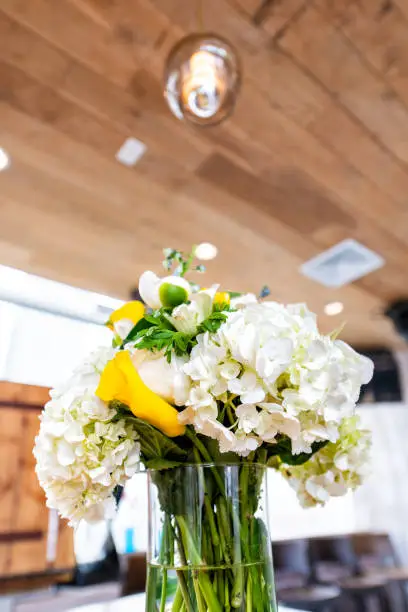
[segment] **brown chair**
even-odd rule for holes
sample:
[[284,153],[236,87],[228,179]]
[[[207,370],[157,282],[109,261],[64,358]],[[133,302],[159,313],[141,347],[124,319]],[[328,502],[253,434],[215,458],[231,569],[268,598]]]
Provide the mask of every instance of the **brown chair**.
[[339,599],[341,593],[339,588],[331,586],[317,585],[311,581],[311,571],[308,553],[308,544],[306,540],[292,540],[288,541],[276,542],[273,547],[275,578],[278,600],[282,603],[293,609],[307,610],[311,612],[334,612],[336,603]]
[[334,537],[314,538],[310,540],[310,558],[313,570],[313,578],[318,583],[335,584],[339,586],[347,599],[352,601],[357,612],[370,612],[370,601],[375,600],[380,608],[381,612],[393,612],[387,588],[388,579],[377,576],[365,576],[361,574],[350,536],[336,536]]
[[408,576],[408,567],[402,567],[388,534],[362,533],[352,535],[352,542],[354,550],[358,558],[360,570],[366,575],[371,576],[376,575],[389,581],[390,585],[391,596],[396,604],[396,609],[401,609],[408,612],[408,598],[407,594]]
[[144,553],[134,553],[120,556],[121,582],[122,587],[121,592],[122,597],[135,594],[140,593],[145,591],[147,567],[146,554]]

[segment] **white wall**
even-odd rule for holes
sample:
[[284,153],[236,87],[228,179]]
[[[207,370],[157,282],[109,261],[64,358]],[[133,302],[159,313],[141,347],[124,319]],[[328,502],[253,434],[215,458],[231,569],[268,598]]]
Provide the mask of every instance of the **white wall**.
[[356,492],[354,501],[356,530],[362,531],[368,530],[389,532],[403,562],[408,563],[408,351],[396,353],[400,373],[403,399],[401,403],[387,403],[371,405],[365,404],[359,411],[365,426],[371,430],[373,438],[372,457],[372,473],[360,490]]
[[293,538],[308,537],[318,535],[341,533],[353,531],[355,527],[355,512],[353,494],[344,497],[333,499],[324,507],[305,509],[300,506],[295,493],[284,479],[277,473],[271,470],[268,479],[269,507],[269,518],[272,537],[275,540]]
[[111,341],[111,332],[103,326],[71,319],[0,301],[0,379],[22,383],[49,386],[53,386],[68,377],[72,371],[81,361],[88,354],[100,345],[109,345]]

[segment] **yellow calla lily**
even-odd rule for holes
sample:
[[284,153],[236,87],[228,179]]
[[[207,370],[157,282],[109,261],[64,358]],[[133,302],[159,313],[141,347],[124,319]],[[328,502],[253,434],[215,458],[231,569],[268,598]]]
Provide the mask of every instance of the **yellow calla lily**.
[[114,323],[125,319],[129,320],[135,324],[144,316],[145,312],[145,307],[143,303],[139,301],[131,301],[126,303],[111,314],[106,324],[110,329],[114,329]]
[[115,356],[106,366],[102,374],[96,393],[101,400],[107,403],[113,400],[117,400],[127,405],[134,415],[156,427],[171,438],[184,434],[185,427],[179,423],[177,410],[147,387],[142,380],[135,367],[128,351],[120,351]]

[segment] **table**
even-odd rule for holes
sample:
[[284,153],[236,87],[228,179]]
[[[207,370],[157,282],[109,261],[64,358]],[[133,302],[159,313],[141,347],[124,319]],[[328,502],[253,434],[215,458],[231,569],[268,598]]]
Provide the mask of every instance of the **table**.
[[0,596],[0,612],[12,612],[14,604],[14,598],[12,597],[4,596]]
[[0,612],[11,612],[15,609],[16,599],[20,593],[25,593],[51,587],[60,581],[62,582],[72,580],[72,572],[69,570],[56,570],[52,569],[41,572],[31,573],[25,575],[3,576],[0,580]]
[[[144,612],[145,608],[145,597],[143,593],[142,595],[135,595],[115,600],[110,602],[94,604],[78,607],[70,610],[67,612]],[[302,612],[298,610],[297,611],[279,605],[279,612]]]

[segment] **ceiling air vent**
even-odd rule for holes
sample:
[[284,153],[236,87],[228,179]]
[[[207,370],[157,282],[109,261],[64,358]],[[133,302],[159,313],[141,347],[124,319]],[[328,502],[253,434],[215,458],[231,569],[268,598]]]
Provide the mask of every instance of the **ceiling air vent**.
[[327,287],[333,288],[337,288],[352,282],[383,266],[385,262],[383,258],[360,243],[353,239],[346,239],[303,264],[300,269],[301,273],[307,277],[312,279]]

